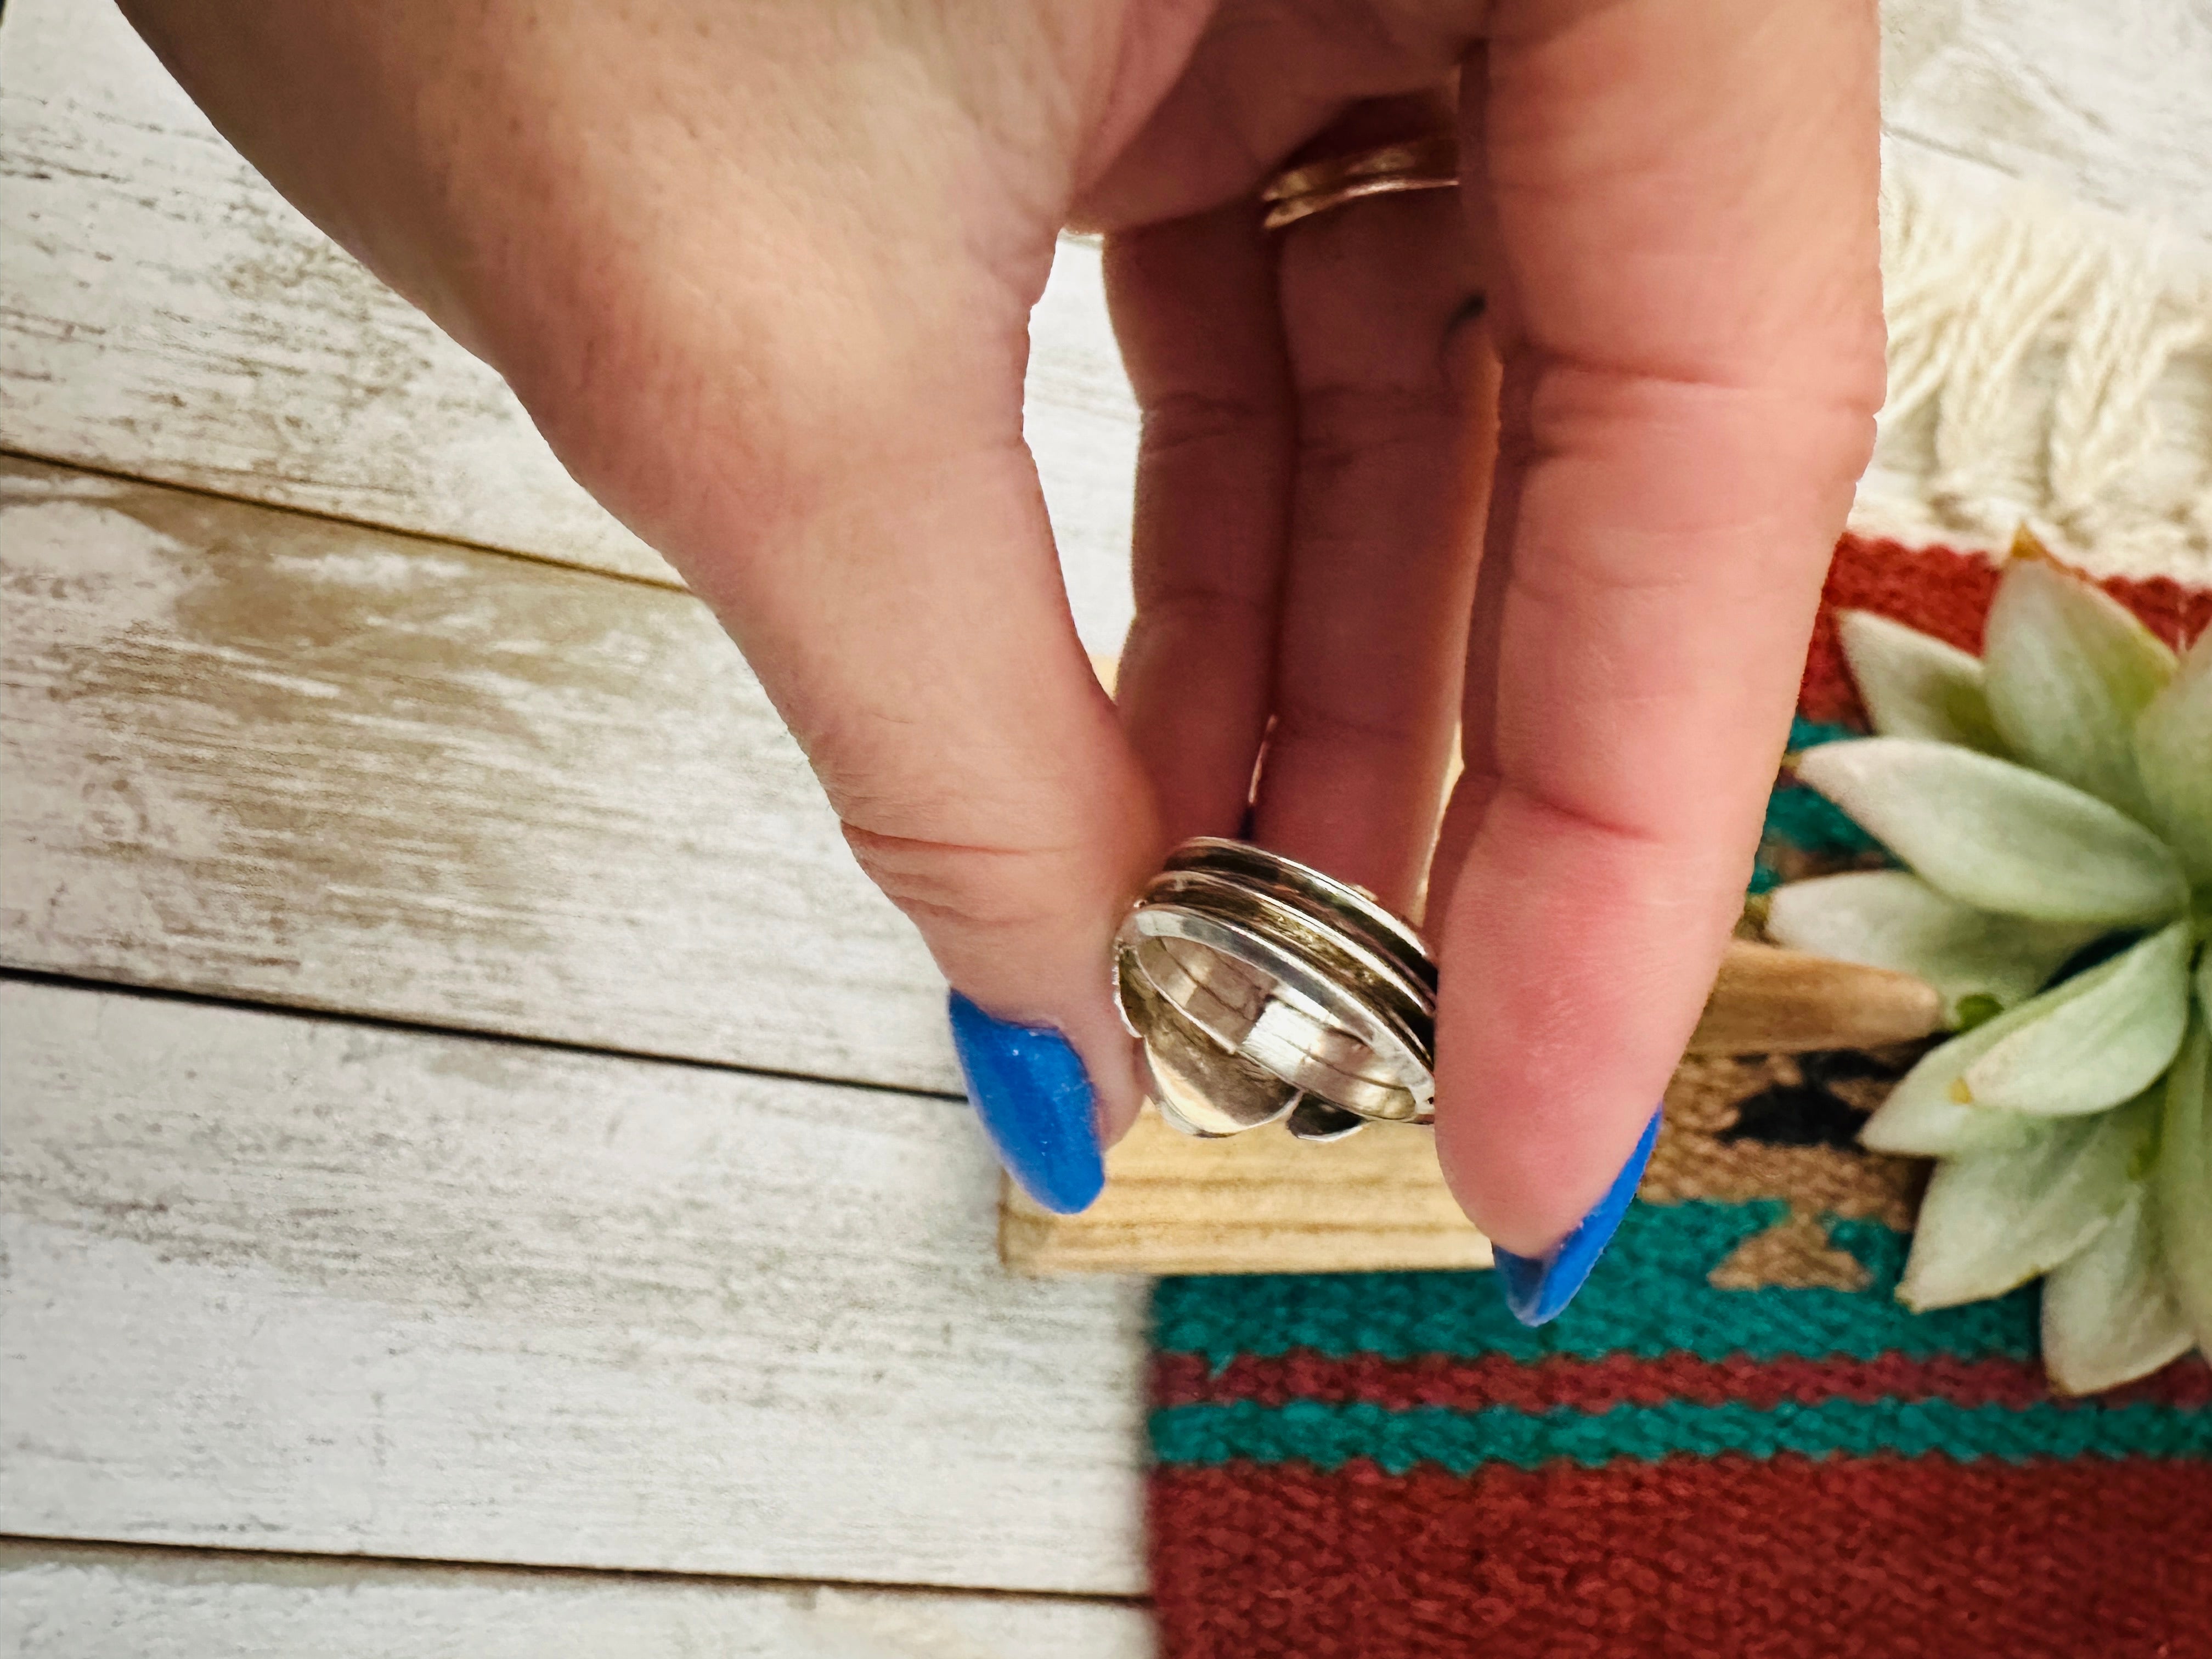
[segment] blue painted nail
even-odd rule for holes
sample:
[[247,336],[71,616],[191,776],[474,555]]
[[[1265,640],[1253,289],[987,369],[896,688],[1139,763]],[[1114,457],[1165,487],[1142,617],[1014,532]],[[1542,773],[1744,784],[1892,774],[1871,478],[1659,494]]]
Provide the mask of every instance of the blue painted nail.
[[1066,1040],[1054,1028],[1023,1025],[994,1018],[957,991],[948,1000],[951,1031],[969,1098],[1006,1170],[1039,1205],[1059,1213],[1075,1213],[1088,1207],[1105,1184],[1103,1158],[1095,1118],[1094,1092],[1081,1060]]
[[1522,1258],[1501,1249],[1494,1250],[1495,1263],[1509,1309],[1521,1323],[1532,1327],[1545,1324],[1563,1312],[1583,1286],[1617,1230],[1634,1194],[1655,1145],[1661,1119],[1656,1111],[1631,1156],[1607,1193],[1568,1236],[1542,1258]]

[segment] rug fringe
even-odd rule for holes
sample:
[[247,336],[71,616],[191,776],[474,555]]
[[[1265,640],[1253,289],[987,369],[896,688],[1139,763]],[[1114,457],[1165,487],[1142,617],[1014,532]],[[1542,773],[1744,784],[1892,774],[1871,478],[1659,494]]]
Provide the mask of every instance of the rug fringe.
[[2033,186],[2008,184],[1971,201],[1894,157],[1886,173],[1882,204],[1883,262],[1889,330],[1889,391],[1874,465],[1860,487],[1850,527],[1864,535],[2000,552],[2024,521],[2059,554],[2102,576],[2164,576],[2198,587],[2212,581],[2212,256],[2187,238],[2083,206]]

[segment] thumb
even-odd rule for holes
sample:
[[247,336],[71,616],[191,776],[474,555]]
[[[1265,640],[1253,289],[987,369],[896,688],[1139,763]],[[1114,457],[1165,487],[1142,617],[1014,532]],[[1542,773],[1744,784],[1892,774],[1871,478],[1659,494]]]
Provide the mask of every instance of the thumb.
[[732,633],[817,770],[862,865],[915,921],[958,992],[957,1032],[981,1111],[1013,1171],[1047,1204],[1079,1209],[1099,1186],[1099,1131],[1134,1114],[1133,1052],[1117,1025],[1106,981],[1110,931],[1158,849],[1146,787],[1076,641],[1020,421],[1026,311],[1042,287],[1066,190],[1085,37],[975,9],[973,17],[886,5],[754,9],[686,5],[418,7],[236,5],[215,20],[173,0],[135,0],[132,9],[180,76],[292,198],[504,374],[579,482],[676,565]]
[[[672,560],[736,639],[820,778],[861,867],[916,926],[952,988],[952,1032],[974,1103],[1006,1168],[1039,1203],[1064,1212],[1085,1208],[1103,1185],[1102,1143],[1127,1127],[1141,1099],[1133,1048],[1113,1005],[1109,966],[1113,931],[1162,852],[1150,791],[1079,641],[1066,602],[1037,475],[1019,434],[1025,336],[1018,307],[1000,329],[976,329],[973,306],[899,319],[812,318],[796,304],[775,328],[748,331],[775,344],[733,362],[726,331],[688,349],[654,349],[647,365],[683,364],[679,372],[594,364],[593,386],[627,387],[578,425],[549,421],[547,434],[589,486]],[[579,407],[556,395],[532,405]]]

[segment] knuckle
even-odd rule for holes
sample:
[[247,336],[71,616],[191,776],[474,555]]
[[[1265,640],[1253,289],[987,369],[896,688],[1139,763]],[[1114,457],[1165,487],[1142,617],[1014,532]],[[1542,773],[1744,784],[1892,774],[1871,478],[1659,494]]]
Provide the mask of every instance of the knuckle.
[[1408,448],[1428,450],[1457,433],[1463,414],[1449,388],[1440,380],[1434,385],[1328,383],[1304,388],[1300,392],[1299,444],[1302,464],[1309,467],[1340,467],[1370,461],[1384,453]]
[[1271,751],[1296,748],[1343,751],[1370,757],[1418,753],[1432,736],[1433,721],[1424,719],[1426,710],[1410,702],[1387,705],[1371,709],[1329,705],[1310,696],[1286,697],[1278,709],[1269,739]]
[[[1273,622],[1276,609],[1273,595],[1247,592],[1208,574],[1177,571],[1145,582],[1139,588],[1131,635],[1133,641],[1139,630],[1183,641],[1219,641],[1248,631],[1267,628]],[[1132,647],[1124,647],[1125,659]]]
[[1147,404],[1142,414],[1141,440],[1147,459],[1153,461],[1193,451],[1200,453],[1218,444],[1242,441],[1255,429],[1282,425],[1282,413],[1261,400],[1180,390],[1160,396]]
[[1013,934],[1048,921],[1057,908],[1044,896],[1061,889],[1051,878],[1055,854],[1040,850],[961,843],[954,841],[890,834],[845,821],[841,826],[847,843],[865,874],[899,910],[925,931],[956,928],[969,932]]

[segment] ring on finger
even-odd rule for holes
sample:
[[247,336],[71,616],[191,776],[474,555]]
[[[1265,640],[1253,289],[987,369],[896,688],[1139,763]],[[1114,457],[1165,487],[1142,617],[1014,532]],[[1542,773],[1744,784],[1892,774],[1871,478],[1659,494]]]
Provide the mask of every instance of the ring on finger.
[[1279,1121],[1302,1139],[1335,1139],[1371,1121],[1426,1123],[1432,1115],[1436,967],[1419,936],[1366,893],[1279,854],[1239,842],[1201,837],[1179,847],[1127,915],[1115,940],[1116,993],[1125,1021],[1141,1044],[1153,1100],[1170,1125],[1191,1133],[1224,1136]]
[[1299,220],[1365,197],[1453,187],[1459,183],[1457,139],[1447,133],[1429,137],[1382,145],[1292,167],[1276,175],[1261,191],[1260,199],[1268,205],[1262,228],[1277,231]]

